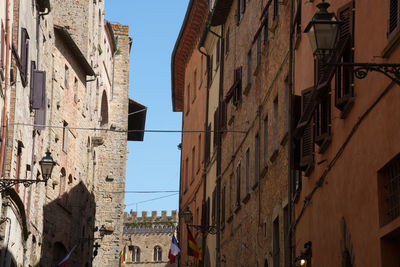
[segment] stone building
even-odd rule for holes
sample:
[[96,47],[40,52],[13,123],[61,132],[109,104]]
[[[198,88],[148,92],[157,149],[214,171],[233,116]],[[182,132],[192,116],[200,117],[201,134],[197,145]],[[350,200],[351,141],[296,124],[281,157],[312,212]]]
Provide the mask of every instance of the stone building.
[[124,213],[124,225],[122,246],[127,248],[127,260],[125,266],[149,267],[166,266],[177,266],[177,263],[173,264],[169,263],[168,255],[171,244],[172,236],[176,235],[176,231],[178,223],[178,214],[176,210],[174,210],[169,217],[166,211],[162,211],[160,216],[158,216],[157,211],[152,211],[151,216],[147,216],[147,212],[143,211],[141,217],[137,216],[137,212]]
[[[131,42],[126,25],[111,24],[104,20],[104,1],[97,0],[65,1],[52,0],[22,1],[7,0],[1,9],[0,17],[5,34],[1,35],[2,55],[2,99],[2,133],[0,167],[3,178],[13,179],[13,183],[19,179],[28,179],[32,185],[26,187],[21,184],[10,186],[0,179],[2,197],[0,229],[1,243],[1,266],[53,266],[73,250],[70,261],[77,266],[116,266],[119,262],[121,247],[123,221],[124,195],[119,193],[125,189],[126,140],[143,140],[143,134],[127,134],[127,130],[144,129],[145,107],[129,98],[129,57]],[[36,179],[43,180],[39,162],[48,150],[57,163],[47,183],[34,183]],[[107,232],[101,239],[97,229],[104,225]],[[93,253],[95,241],[101,244],[96,258]],[[144,110],[140,114],[128,117],[133,110]]]
[[[216,235],[212,236],[204,231],[205,236],[202,247],[204,258],[203,266],[258,266],[272,264],[279,266],[280,262],[287,264],[287,255],[288,203],[288,166],[289,88],[288,84],[289,68],[289,37],[290,23],[286,18],[290,16],[290,1],[238,1],[209,1],[208,16],[197,48],[208,58],[208,68],[207,100],[202,112],[206,114],[206,132],[211,132],[211,142],[206,142],[204,167],[205,175],[204,183],[206,187],[204,198],[203,219],[198,224],[216,227]],[[189,13],[192,5],[188,5],[189,22],[195,20],[199,13]],[[193,193],[187,197],[181,187],[182,199],[193,197]],[[189,62],[185,69],[186,73],[193,71]],[[190,260],[182,262],[185,266],[193,264]],[[180,182],[185,183],[184,171]],[[181,210],[186,207],[183,201],[180,206]],[[181,234],[186,231],[182,223]],[[183,43],[181,35],[177,43]],[[189,27],[185,23],[182,29]],[[182,259],[188,256],[183,254]]]

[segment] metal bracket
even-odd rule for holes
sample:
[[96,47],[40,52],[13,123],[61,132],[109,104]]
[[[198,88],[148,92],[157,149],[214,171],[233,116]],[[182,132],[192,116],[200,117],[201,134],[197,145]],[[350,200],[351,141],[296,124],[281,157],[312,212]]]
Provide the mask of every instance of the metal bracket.
[[206,232],[210,234],[215,235],[217,232],[217,230],[216,226],[202,225],[194,225],[188,224],[187,226],[195,228],[195,229],[200,231],[202,232]]
[[376,63],[338,63],[334,65],[341,66],[342,66],[346,68],[354,68],[354,74],[356,78],[360,79],[364,79],[367,75],[368,73],[373,71],[375,72],[379,72],[391,79],[391,80],[399,85],[400,85],[400,64],[396,64]]
[[43,182],[47,183],[47,180],[31,179],[0,179],[0,192],[2,192],[12,187],[17,184],[21,184],[22,183],[25,187],[29,187],[31,185],[35,183]]

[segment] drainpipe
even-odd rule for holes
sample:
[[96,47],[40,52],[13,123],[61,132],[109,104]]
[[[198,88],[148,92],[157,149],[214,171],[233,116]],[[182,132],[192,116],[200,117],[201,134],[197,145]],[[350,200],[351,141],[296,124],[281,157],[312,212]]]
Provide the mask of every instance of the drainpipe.
[[[202,176],[203,180],[203,203],[202,208],[204,209],[206,204],[207,190],[207,163],[205,157],[205,153],[207,149],[207,144],[208,143],[204,142],[204,155],[203,160],[204,158],[203,167],[203,172]],[[208,121],[209,111],[209,91],[208,74],[207,76],[207,80],[206,91],[207,89],[206,98],[206,102],[205,106],[206,112],[206,116],[204,128],[204,131],[206,135],[210,133],[207,132]],[[203,231],[202,236],[202,265],[204,266],[205,255],[206,243],[206,239],[207,237],[205,231]],[[210,59],[210,58],[207,54],[201,51],[200,47],[198,47],[198,51],[203,55],[206,57],[206,62],[208,63]],[[208,209],[207,212],[209,212]]]
[[293,98],[294,90],[293,86],[294,72],[293,62],[294,64],[293,36],[294,26],[293,28],[294,4],[294,0],[290,0],[290,15],[289,54],[289,75],[288,79],[289,95],[289,110],[288,123],[289,127],[288,132],[288,155],[289,162],[288,179],[288,223],[289,227],[288,240],[288,261],[290,266],[294,266],[293,257],[295,250],[295,242],[293,242],[294,233],[293,232],[292,224],[294,216],[293,202],[292,198],[294,189],[293,186],[294,174],[293,176],[294,166],[294,158],[293,135],[293,105]]
[[2,127],[1,131],[3,139],[1,143],[0,150],[0,173],[1,177],[3,175],[5,155],[5,145],[7,138],[6,132],[7,120],[7,95],[9,79],[10,51],[10,29],[9,6],[9,0],[6,0],[6,41],[5,39],[6,45],[6,54],[5,75],[4,98],[3,112],[2,123]]
[[[221,235],[220,237],[221,224],[220,220],[221,214],[221,202],[220,198],[221,194],[221,171],[222,149],[222,137],[220,123],[218,123],[217,140],[217,188],[216,192],[217,196],[216,195],[217,201],[217,221],[216,226],[217,230],[216,239],[216,266],[220,267],[221,263],[220,261],[221,257],[220,248],[220,243]],[[222,111],[220,107],[222,107],[223,98],[224,64],[224,39],[221,35],[219,37],[221,41],[220,58],[220,77],[218,102],[219,104],[218,115],[219,121],[221,121],[222,115]],[[224,25],[221,25],[221,33],[223,36],[224,30]]]

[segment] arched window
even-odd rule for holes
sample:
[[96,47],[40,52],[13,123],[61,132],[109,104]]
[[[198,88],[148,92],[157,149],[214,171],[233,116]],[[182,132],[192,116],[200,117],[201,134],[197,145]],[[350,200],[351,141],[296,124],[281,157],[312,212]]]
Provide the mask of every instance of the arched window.
[[162,250],[160,246],[155,246],[154,249],[154,260],[155,262],[160,261],[162,261]]
[[105,91],[103,91],[101,103],[101,120],[100,125],[104,125],[108,123],[108,103],[107,96]]
[[132,262],[140,262],[140,252],[141,252],[139,247],[135,246],[131,246],[129,247],[132,253]]

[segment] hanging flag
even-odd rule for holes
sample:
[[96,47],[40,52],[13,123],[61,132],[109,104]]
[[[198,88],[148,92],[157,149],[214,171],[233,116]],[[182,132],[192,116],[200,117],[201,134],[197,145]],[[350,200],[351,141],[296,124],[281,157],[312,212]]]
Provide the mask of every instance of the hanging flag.
[[201,254],[196,242],[189,228],[187,226],[188,236],[188,254],[189,256],[193,256],[198,259],[201,260]]
[[58,267],[65,267],[72,253],[73,252],[77,245],[75,245],[64,259],[57,264]]
[[126,264],[127,258],[126,244],[123,250],[122,250],[120,254],[121,256],[121,263]]
[[168,257],[170,261],[170,264],[175,263],[175,257],[180,253],[181,249],[174,235],[173,235],[171,244],[169,252]]

